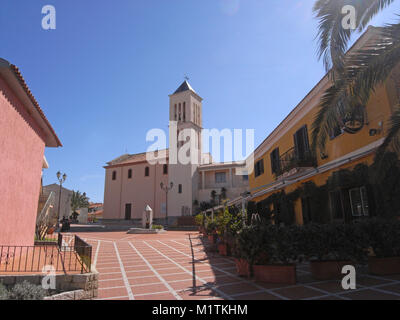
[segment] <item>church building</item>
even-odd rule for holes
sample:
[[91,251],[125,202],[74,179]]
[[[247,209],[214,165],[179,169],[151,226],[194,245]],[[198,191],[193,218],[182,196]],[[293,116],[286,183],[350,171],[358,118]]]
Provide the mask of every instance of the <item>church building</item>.
[[[234,200],[249,190],[247,175],[240,175],[237,170],[243,170],[245,164],[236,162],[228,163],[214,163],[210,155],[203,153],[202,144],[203,119],[202,114],[203,108],[202,104],[203,100],[190,85],[186,79],[170,97],[169,116],[170,125],[176,123],[176,131],[170,131],[169,143],[170,149],[154,151],[151,156],[158,158],[158,162],[155,164],[148,161],[150,154],[145,152],[138,154],[125,154],[107,163],[105,167],[105,185],[103,221],[141,220],[144,209],[148,204],[153,210],[153,216],[155,221],[162,224],[166,223],[173,224],[179,216],[189,216],[195,214],[199,209],[202,203],[212,203],[216,205],[221,204],[221,199]],[[176,156],[187,144],[187,140],[191,140],[189,153],[198,158],[186,164],[176,161]],[[189,130],[193,133],[189,139],[182,138],[182,133]]]

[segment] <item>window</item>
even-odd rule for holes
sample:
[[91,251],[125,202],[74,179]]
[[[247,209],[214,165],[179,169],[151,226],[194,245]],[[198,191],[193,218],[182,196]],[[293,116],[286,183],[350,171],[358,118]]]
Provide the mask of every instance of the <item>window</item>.
[[128,172],[128,179],[131,179],[132,177],[132,169],[129,169]]
[[176,122],[177,118],[177,106],[175,103],[174,108],[174,119]]
[[215,182],[218,183],[225,183],[226,181],[226,173],[224,172],[216,172],[215,175]]
[[178,193],[181,194],[182,192],[182,184],[179,184],[178,189]]
[[112,180],[116,180],[116,177],[117,173],[118,172],[114,171],[112,173]]
[[263,159],[260,160],[255,163],[255,177],[257,177],[263,174],[264,172],[264,168]]
[[148,177],[149,175],[149,167],[145,167],[145,177]]
[[183,104],[183,122],[186,122],[186,106],[184,101]]
[[248,181],[249,180],[249,176],[247,175],[243,175],[242,178],[243,181]]
[[364,216],[368,216],[369,214],[369,208],[368,204],[367,191],[365,186],[364,186],[360,188],[356,188],[349,190],[350,200],[351,205],[352,215],[356,217]]
[[270,155],[271,161],[271,165],[273,175],[274,174],[278,174],[280,171],[280,161],[279,148],[277,148],[273,150]]
[[342,200],[340,189],[329,193],[330,202],[331,214],[333,220],[340,220],[344,218]]
[[306,159],[308,154],[310,150],[309,145],[308,133],[307,126],[305,125],[297,131],[294,135],[294,140],[296,157],[297,159],[302,160]]
[[165,164],[163,166],[163,173],[164,175],[168,174],[168,166],[169,165]]

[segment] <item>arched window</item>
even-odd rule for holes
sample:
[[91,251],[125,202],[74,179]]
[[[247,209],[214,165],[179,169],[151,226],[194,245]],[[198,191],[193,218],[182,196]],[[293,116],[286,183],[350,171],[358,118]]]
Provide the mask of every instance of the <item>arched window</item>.
[[178,193],[180,193],[181,195],[182,191],[182,184],[179,184],[178,189]]
[[165,164],[163,166],[163,173],[164,175],[168,174],[168,166],[169,165]]
[[112,180],[116,180],[117,173],[118,172],[114,171],[112,173]]
[[176,122],[177,118],[177,106],[175,103],[174,108],[174,119]]
[[149,175],[149,167],[145,167],[145,176],[148,177]]
[[128,179],[131,179],[132,177],[132,169],[129,169],[128,172]]
[[187,121],[186,120],[186,109],[185,102],[183,102],[183,122]]

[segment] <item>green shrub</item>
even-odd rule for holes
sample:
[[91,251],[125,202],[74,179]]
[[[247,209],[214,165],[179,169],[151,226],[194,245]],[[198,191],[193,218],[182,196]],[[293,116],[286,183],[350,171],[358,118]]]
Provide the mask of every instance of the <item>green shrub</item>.
[[373,252],[378,258],[391,257],[400,257],[400,221],[396,219],[386,219],[374,218],[372,219],[367,219],[359,223],[358,226],[362,234],[362,236],[366,246],[372,248]]
[[163,228],[163,226],[161,225],[152,225],[152,229],[162,230]]
[[266,227],[260,224],[253,225],[247,225],[242,228],[238,233],[236,238],[234,254],[235,258],[244,259],[248,261],[250,265],[258,264],[262,263],[262,259],[265,255],[266,246],[263,242],[263,234]]
[[5,286],[1,283],[0,284],[0,300],[8,300],[9,298],[9,294]]
[[203,226],[204,226],[205,220],[204,215],[202,214],[197,214],[195,217],[195,221],[196,225]]
[[211,234],[215,233],[217,229],[217,225],[216,220],[218,216],[216,214],[215,217],[214,221],[210,218],[212,217],[206,217],[205,226],[207,233],[207,234]]
[[269,264],[280,264],[287,265],[293,263],[297,261],[301,253],[300,247],[299,246],[302,235],[301,228],[298,226],[293,225],[289,226],[273,225],[269,225],[265,230],[263,236],[263,243],[265,243],[265,250],[266,256]]
[[46,294],[46,290],[45,290],[40,286],[34,285],[26,281],[23,282],[15,285],[9,292],[9,299],[12,300],[43,300]]
[[362,262],[366,259],[368,245],[366,244],[365,239],[358,226],[353,224],[309,224],[302,227],[301,234],[299,241],[299,253],[304,255],[307,259],[320,261],[339,260],[346,260]]

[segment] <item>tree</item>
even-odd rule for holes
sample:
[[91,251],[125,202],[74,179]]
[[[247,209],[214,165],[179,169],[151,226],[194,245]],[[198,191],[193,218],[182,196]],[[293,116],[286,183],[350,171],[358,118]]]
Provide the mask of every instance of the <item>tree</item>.
[[211,193],[211,200],[210,202],[212,206],[215,206],[217,204],[216,200],[217,196],[217,192],[214,190],[212,190]]
[[221,190],[220,197],[221,200],[226,200],[227,198],[227,192],[226,188],[223,187]]
[[71,208],[74,214],[79,208],[88,208],[89,206],[89,198],[87,197],[85,191],[82,195],[80,192],[81,191],[73,191],[72,197],[71,200]]
[[[352,33],[364,31],[373,17],[395,0],[319,0],[315,3],[314,12],[319,22],[319,57],[323,59],[325,67],[333,83],[324,94],[321,100],[321,105],[313,124],[312,139],[312,147],[315,153],[318,149],[323,153],[327,139],[332,131],[339,126],[343,126],[344,118],[352,120],[362,113],[371,95],[378,86],[386,81],[394,69],[400,62],[400,24],[388,24],[377,30],[377,37],[372,38],[366,48],[345,55]],[[388,135],[382,148],[387,148],[400,134],[400,110],[398,106],[391,119],[392,124]],[[344,28],[342,8],[348,5],[352,6],[356,13],[355,28]]]

